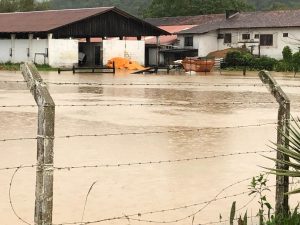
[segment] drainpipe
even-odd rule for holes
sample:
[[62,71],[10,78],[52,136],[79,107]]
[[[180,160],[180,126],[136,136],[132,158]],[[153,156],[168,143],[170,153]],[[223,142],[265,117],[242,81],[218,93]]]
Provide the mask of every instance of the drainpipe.
[[11,34],[11,47],[10,54],[11,62],[14,63],[15,63],[15,42],[16,36],[15,34]]
[[48,48],[48,52],[47,50],[48,54],[47,59],[48,59],[48,63],[51,67],[51,60],[50,62],[51,53],[50,55],[51,50],[50,45],[51,39],[53,38],[53,34],[51,33],[48,34],[47,42]]
[[160,61],[160,55],[159,51],[160,47],[160,41],[159,36],[156,36],[156,44],[157,48],[156,55],[156,65],[158,68]]
[[32,46],[33,38],[33,34],[29,34],[29,38],[28,51],[27,49],[28,53],[27,51],[28,60],[32,61],[33,57]]

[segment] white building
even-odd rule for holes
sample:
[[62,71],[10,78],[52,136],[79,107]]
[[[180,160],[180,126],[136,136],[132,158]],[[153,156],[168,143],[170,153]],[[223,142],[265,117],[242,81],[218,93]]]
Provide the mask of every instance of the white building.
[[[40,64],[48,64],[53,67],[71,66],[78,63],[79,52],[83,52],[87,57],[86,64],[89,66],[101,65],[106,64],[108,59],[115,57],[126,57],[144,64],[145,56],[145,42],[140,38],[143,36],[153,36],[168,35],[169,33],[114,7],[101,7],[99,8],[60,10],[54,10],[33,12],[0,13],[0,63],[12,62],[13,63],[20,63],[26,61],[33,61]],[[91,38],[100,38],[105,41],[94,43],[90,42]],[[125,37],[136,37],[128,43],[122,39]],[[115,37],[115,40],[104,40],[108,37]],[[78,41],[84,39],[85,41]]]
[[256,55],[264,55],[278,59],[282,59],[282,51],[285,46],[289,46],[294,52],[299,51],[300,43],[300,10],[291,10],[287,11],[278,11],[256,12],[243,13],[233,12],[227,12],[222,21],[212,21],[178,33],[179,45],[182,48],[198,49],[198,57],[205,57],[208,53],[220,50],[231,48],[241,47],[244,45]]

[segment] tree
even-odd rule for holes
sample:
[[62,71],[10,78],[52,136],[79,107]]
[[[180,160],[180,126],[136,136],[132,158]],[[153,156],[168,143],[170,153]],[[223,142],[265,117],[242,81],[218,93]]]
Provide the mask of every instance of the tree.
[[294,75],[295,77],[298,71],[299,73],[300,69],[300,52],[296,52],[298,53],[294,53],[292,57],[293,64],[294,70],[295,75],[294,73]]
[[289,46],[285,46],[282,52],[283,58],[283,60],[287,63],[291,63],[293,56],[291,48]]
[[0,0],[0,11],[1,13],[6,12],[13,12],[18,10],[17,0]]
[[150,6],[145,12],[144,17],[157,17],[178,16],[199,15],[217,13],[223,13],[227,10],[231,10],[246,11],[253,9],[250,5],[245,2],[245,0],[190,0],[186,1],[178,0],[153,0]]
[[49,1],[37,2],[34,0],[0,0],[0,12],[8,12],[27,11],[40,10],[44,10],[49,8]]

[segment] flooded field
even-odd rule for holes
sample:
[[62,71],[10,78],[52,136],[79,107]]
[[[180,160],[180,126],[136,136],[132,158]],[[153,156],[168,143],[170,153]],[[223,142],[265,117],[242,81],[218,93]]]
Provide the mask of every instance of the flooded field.
[[[54,72],[42,74],[46,82],[59,84],[49,84],[49,89],[56,104],[55,149],[55,167],[98,166],[100,167],[56,170],[54,180],[54,224],[87,222],[100,221],[96,224],[155,224],[166,223],[183,225],[188,224],[204,224],[220,221],[220,213],[222,224],[227,224],[232,201],[237,201],[238,215],[248,210],[249,217],[257,215],[257,201],[247,195],[249,180],[244,180],[258,175],[262,170],[259,166],[273,167],[272,163],[260,155],[275,156],[276,153],[234,154],[239,153],[268,151],[269,141],[276,141],[276,127],[278,106],[271,95],[262,84],[255,72],[245,77],[238,74],[183,75],[104,75],[86,74],[74,75],[67,72],[60,75]],[[11,194],[11,200],[17,215],[29,224],[33,224],[34,206],[35,168],[26,168],[18,171],[10,185],[14,170],[0,170],[0,225],[19,225],[24,224],[14,213],[10,205],[9,190]],[[36,137],[37,123],[37,107],[0,107],[0,139]],[[36,164],[36,140],[0,141],[0,168]],[[24,80],[19,72],[0,72],[0,105],[36,105],[25,84],[4,81]],[[300,85],[300,78],[294,78],[280,74],[274,74],[292,101],[292,112],[294,116],[300,116],[300,88],[288,85]],[[92,135],[88,137],[78,137],[64,138],[72,135]],[[274,186],[274,177],[270,176],[268,185]],[[62,84],[66,82],[79,83],[89,83],[84,85]],[[268,195],[271,203],[274,198],[274,191]],[[90,188],[87,204],[84,211],[85,201]],[[116,217],[126,217],[119,220],[109,220]],[[91,83],[101,83],[106,84],[99,86]],[[201,158],[174,162],[176,160]],[[121,164],[137,163],[131,166]],[[294,197],[293,204],[297,203]]]

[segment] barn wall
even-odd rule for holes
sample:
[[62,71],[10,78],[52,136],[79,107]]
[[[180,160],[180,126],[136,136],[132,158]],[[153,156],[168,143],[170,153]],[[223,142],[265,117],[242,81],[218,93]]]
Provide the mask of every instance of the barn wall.
[[35,58],[35,54],[38,53],[36,56],[36,61],[34,61],[38,64],[44,64],[44,61],[47,65],[48,63],[48,59],[49,58],[45,57],[45,62],[44,60],[44,56],[40,55],[41,54],[46,54],[47,52],[48,45],[48,41],[47,39],[43,39],[37,40],[36,39],[32,40],[32,41],[30,57],[32,60],[33,62]]
[[105,65],[111,58],[118,57],[127,58],[137,62],[142,65],[146,64],[145,63],[145,41],[131,40],[104,40],[103,43],[103,64]]
[[78,40],[68,39],[50,39],[49,42],[49,65],[53,67],[72,67],[73,65],[78,63],[78,54],[79,44]]
[[10,52],[11,44],[11,40],[5,39],[1,39],[0,42],[0,63],[4,63],[10,61],[11,61]]

